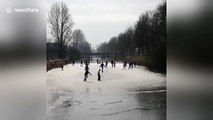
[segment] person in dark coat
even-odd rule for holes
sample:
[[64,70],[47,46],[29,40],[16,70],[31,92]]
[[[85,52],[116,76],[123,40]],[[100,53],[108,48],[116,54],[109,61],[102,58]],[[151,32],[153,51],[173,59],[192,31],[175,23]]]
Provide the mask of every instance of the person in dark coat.
[[93,75],[89,72],[88,68],[86,71],[85,69],[84,80],[85,81],[86,81],[88,77],[88,74]]
[[107,68],[108,64],[108,61],[106,61],[105,65]]
[[63,72],[63,63],[61,66]]
[[135,63],[137,62],[134,62],[134,66],[135,68],[137,64]]
[[116,65],[115,61],[113,61],[113,67],[117,66]]
[[88,64],[86,64],[85,69],[85,70],[89,70]]
[[98,59],[96,60],[97,62],[98,65],[100,63]]
[[101,79],[101,77],[100,73],[101,69],[99,69],[98,74],[98,81],[102,80]]
[[83,65],[83,61],[81,59],[81,66],[80,64],[81,68]]
[[123,69],[126,69],[127,64],[126,60],[123,65]]
[[132,67],[132,62],[129,62],[129,68],[127,69],[131,69]]
[[103,73],[104,66],[103,61],[100,66],[102,70]]
[[113,67],[113,63],[114,63],[112,59],[111,62],[112,67]]

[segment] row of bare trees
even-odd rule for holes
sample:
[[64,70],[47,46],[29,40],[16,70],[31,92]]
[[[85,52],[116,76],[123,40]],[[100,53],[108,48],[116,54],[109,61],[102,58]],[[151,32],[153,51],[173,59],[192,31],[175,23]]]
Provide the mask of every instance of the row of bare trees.
[[129,54],[127,55],[132,55],[134,54],[146,56],[146,58],[150,58],[154,64],[158,67],[165,68],[166,64],[166,3],[164,0],[157,8],[157,9],[153,11],[149,11],[139,17],[139,19],[136,23],[134,27],[130,27],[126,29],[123,33],[121,33],[118,35],[113,37],[107,42],[102,43],[97,49],[98,52],[116,52],[124,55]]
[[71,14],[67,5],[63,2],[57,2],[52,5],[48,14],[48,21],[50,26],[52,38],[54,41],[54,42],[58,44],[57,52],[58,56],[58,58],[65,58],[67,53],[67,47],[74,47],[71,49],[68,50],[72,50],[76,49],[80,52],[90,52],[91,50],[91,46],[86,40],[83,32],[79,29],[73,31],[74,22],[73,21]]

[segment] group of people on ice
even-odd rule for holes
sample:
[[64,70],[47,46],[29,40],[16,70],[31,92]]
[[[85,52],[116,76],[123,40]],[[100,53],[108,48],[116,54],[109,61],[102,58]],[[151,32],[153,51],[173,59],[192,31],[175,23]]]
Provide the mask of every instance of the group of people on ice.
[[[84,63],[85,65],[85,70],[84,77],[84,81],[88,81],[87,80],[89,74],[92,75],[89,71],[89,64],[90,64],[88,60],[83,61],[83,60],[80,61],[80,65],[82,68]],[[98,71],[97,75],[98,77],[98,81],[101,81],[101,74],[99,73],[104,72],[104,67],[107,68],[108,66],[108,62],[107,60],[104,65],[104,62],[100,62],[97,58],[97,64],[100,64],[99,68],[100,68]],[[128,69],[130,69],[136,67],[136,62],[130,61],[132,62],[126,63],[128,62],[124,61],[123,66],[123,70],[127,68],[128,65]],[[116,64],[114,60],[109,61],[111,62],[112,67],[116,67]],[[74,67],[75,61],[72,62],[72,63]],[[63,67],[62,65],[62,69],[63,71]]]
[[[102,69],[99,69],[97,74],[98,76],[98,81],[101,81],[101,76],[100,72],[104,72],[104,67],[108,68],[106,67],[108,67],[108,61],[106,61],[104,65],[103,61],[102,64],[97,58],[97,64],[101,64],[100,65],[99,67]],[[89,74],[92,75],[89,71],[89,69],[88,64],[89,66],[88,62],[85,62],[85,68],[84,81],[88,80],[87,79]],[[111,60],[112,67],[115,67],[116,65],[115,61]],[[81,67],[83,63],[81,60]]]
[[[108,61],[105,62],[105,65],[102,61],[101,63],[97,58],[97,64],[101,64],[100,65],[99,67],[102,69],[99,69],[97,74],[98,76],[98,81],[101,81],[101,74],[99,73],[104,72],[104,67],[106,67],[107,69],[108,65]],[[92,75],[89,71],[89,66],[88,68],[89,63],[87,60],[85,63],[85,70],[84,77],[84,81],[88,81],[87,80],[89,74]],[[136,62],[130,61],[132,62],[127,63],[126,60],[123,65],[123,69],[126,69],[128,63],[129,65],[128,69],[130,69],[136,67]],[[111,60],[111,63],[112,67],[115,67],[116,64],[115,61]],[[81,67],[83,63],[81,60]]]
[[[128,69],[130,69],[136,67],[136,62],[131,61],[131,62],[128,63],[129,65]],[[124,60],[123,69],[126,69],[127,66],[127,62],[125,61]]]

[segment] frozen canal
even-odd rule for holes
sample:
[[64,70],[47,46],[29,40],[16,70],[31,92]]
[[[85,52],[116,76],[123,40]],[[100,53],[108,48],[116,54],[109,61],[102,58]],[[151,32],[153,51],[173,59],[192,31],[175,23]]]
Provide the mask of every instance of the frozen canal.
[[99,65],[95,63],[91,63],[89,66],[91,74],[88,78],[86,82],[83,82],[84,76],[84,66],[80,68],[80,64],[70,65],[65,65],[63,71],[59,68],[51,70],[47,72],[47,82],[48,90],[47,95],[48,103],[47,110],[48,120],[166,120],[166,77],[163,75],[151,72],[147,70],[143,67],[137,66],[136,68],[123,70],[123,66],[121,63],[117,63],[115,68],[111,68],[111,64],[108,64],[108,68],[105,69],[103,73],[101,73],[102,81],[97,81],[97,73],[99,69]]

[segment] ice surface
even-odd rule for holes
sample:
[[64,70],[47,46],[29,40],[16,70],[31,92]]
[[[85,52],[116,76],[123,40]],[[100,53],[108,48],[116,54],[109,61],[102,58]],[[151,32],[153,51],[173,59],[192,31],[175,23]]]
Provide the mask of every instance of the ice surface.
[[117,63],[115,68],[112,68],[110,63],[107,68],[105,68],[103,73],[101,73],[101,81],[97,81],[97,73],[99,69],[99,65],[95,63],[91,63],[89,66],[89,71],[93,74],[88,77],[87,82],[83,82],[84,76],[84,66],[80,68],[80,64],[70,65],[72,64],[65,65],[63,71],[59,68],[51,70],[47,72],[48,100],[47,115],[48,113],[48,120],[143,120],[141,119],[150,120],[166,120],[166,77],[161,74],[151,72],[147,70],[141,66],[137,66],[136,68],[123,70],[123,66],[122,63]]

